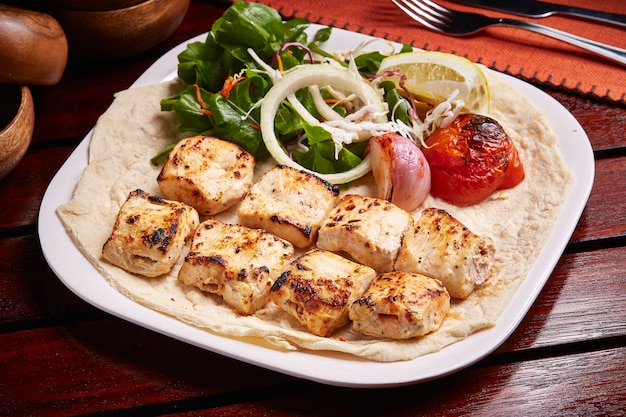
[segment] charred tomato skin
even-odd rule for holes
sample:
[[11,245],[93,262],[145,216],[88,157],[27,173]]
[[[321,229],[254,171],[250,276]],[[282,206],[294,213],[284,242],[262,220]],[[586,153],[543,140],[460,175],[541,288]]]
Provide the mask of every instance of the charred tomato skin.
[[430,166],[431,172],[431,194],[453,204],[463,206],[475,204],[484,200],[497,190],[511,188],[520,183],[524,178],[525,172],[515,145],[499,123],[488,116],[473,114],[461,114],[448,127],[438,129],[424,140],[426,145],[422,150]]

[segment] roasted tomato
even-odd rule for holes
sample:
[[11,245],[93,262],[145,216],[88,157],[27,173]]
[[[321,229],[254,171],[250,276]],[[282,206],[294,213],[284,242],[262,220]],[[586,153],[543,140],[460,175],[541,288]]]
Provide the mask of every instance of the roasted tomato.
[[438,129],[425,140],[426,146],[422,150],[431,168],[431,194],[456,205],[472,205],[484,200],[496,190],[511,188],[522,182],[525,175],[523,166],[513,142],[498,122],[486,116],[471,114],[460,115],[447,127]]

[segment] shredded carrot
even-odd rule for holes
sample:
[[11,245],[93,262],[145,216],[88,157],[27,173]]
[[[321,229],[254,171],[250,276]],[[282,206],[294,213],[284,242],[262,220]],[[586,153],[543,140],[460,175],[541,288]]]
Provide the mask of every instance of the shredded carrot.
[[219,94],[226,98],[229,96],[233,88],[240,82],[246,79],[246,77],[237,77],[229,76],[225,81],[222,89],[220,90]]
[[201,108],[197,110],[199,111],[199,112],[206,115],[207,116],[213,116],[213,113],[211,111],[206,109]]
[[324,103],[325,102],[328,104],[335,105],[333,104],[338,104],[344,108],[347,109],[347,105],[344,101],[337,99],[324,99]]
[[276,57],[278,70],[282,73],[283,73],[283,65],[282,60],[279,53],[278,55],[277,53]]
[[194,88],[197,102],[199,103],[201,107],[205,107],[207,104],[203,99],[201,93],[200,87],[196,84],[194,84]]
[[260,125],[251,123],[249,125],[250,127],[259,131],[261,131],[261,129]]

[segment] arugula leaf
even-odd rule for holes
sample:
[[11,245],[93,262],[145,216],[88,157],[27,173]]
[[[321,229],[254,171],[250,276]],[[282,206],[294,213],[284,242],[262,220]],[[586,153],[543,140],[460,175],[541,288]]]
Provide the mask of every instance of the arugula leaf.
[[312,126],[305,124],[304,131],[306,132],[309,150],[307,152],[293,151],[293,158],[301,165],[316,172],[325,173],[332,173],[336,172],[333,162],[334,160],[334,144],[331,138],[331,134],[320,126]]
[[213,114],[212,118],[214,122],[213,127],[201,133],[214,136],[221,139],[235,143],[256,157],[262,158],[268,155],[258,126],[242,118],[242,110],[231,101],[218,94],[213,94],[207,103]]
[[[371,74],[375,74],[380,66],[381,61],[387,56],[380,53],[380,52],[375,51],[369,53],[361,54],[355,57],[355,63],[361,74],[366,75]],[[403,44],[400,52],[408,52],[412,50],[411,46],[407,44]]]
[[409,124],[409,103],[401,96],[394,83],[390,81],[385,81],[379,84],[379,87],[383,88],[384,92],[384,99],[388,104],[388,108],[394,113],[390,116],[395,120],[399,120],[406,124]]
[[299,116],[286,101],[280,104],[280,105],[275,116],[274,125],[275,123],[275,129],[278,135],[283,138],[283,143],[288,142],[292,138],[296,137],[303,129],[303,122]]
[[346,171],[353,167],[358,165],[362,160],[367,144],[366,142],[345,146],[339,151],[338,158],[335,158],[335,145],[329,132],[320,126],[311,126],[304,123],[304,130],[307,136],[307,141],[309,149],[307,152],[293,151],[293,158],[301,165],[311,170],[324,174],[329,174]]
[[244,2],[235,2],[227,9],[221,17],[214,22],[211,30],[217,43],[226,49],[233,56],[243,62],[250,60],[247,49],[252,48],[262,59],[267,60],[272,57],[274,53],[284,41],[284,35],[282,18],[277,11],[269,7],[260,7]]
[[[178,120],[180,124],[179,131],[185,132],[186,131],[199,133],[207,130],[212,127],[211,121],[206,114],[199,112],[200,106],[197,100],[194,87],[191,85],[186,87],[183,91],[171,97],[164,99],[160,102],[162,111],[175,111]],[[205,102],[209,100],[211,94],[201,88],[201,96]]]
[[319,46],[320,44],[325,42],[329,40],[332,32],[332,28],[330,27],[326,27],[317,31],[311,44],[311,46]]
[[178,55],[179,64],[178,67],[178,77],[188,84],[196,84],[209,91],[219,91],[224,83],[225,74],[230,74],[238,72],[243,66],[241,62],[233,58],[230,54],[226,53],[225,49],[216,43],[212,35],[210,33],[204,43],[196,42],[189,44],[185,50]]
[[284,34],[284,39],[286,40],[299,42],[305,44],[307,41],[307,34],[305,33],[306,29],[310,26],[310,22],[305,19],[299,18],[295,18],[284,22],[283,28]]

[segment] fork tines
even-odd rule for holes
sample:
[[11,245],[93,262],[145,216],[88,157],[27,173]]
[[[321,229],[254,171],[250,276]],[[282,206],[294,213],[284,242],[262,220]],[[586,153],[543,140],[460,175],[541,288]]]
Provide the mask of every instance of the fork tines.
[[391,0],[396,6],[402,10],[409,16],[420,23],[434,30],[440,31],[448,25],[450,20],[449,11],[437,4],[429,0]]

